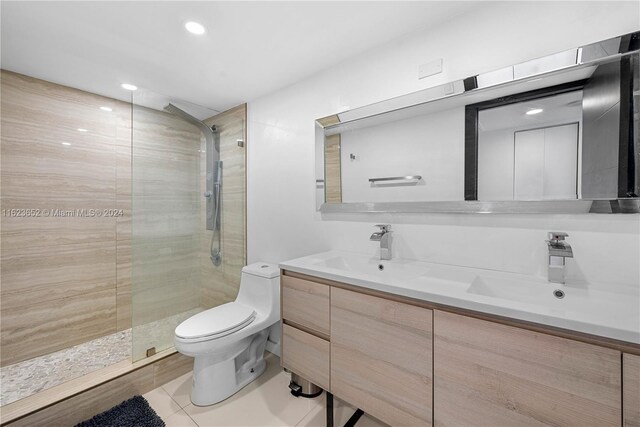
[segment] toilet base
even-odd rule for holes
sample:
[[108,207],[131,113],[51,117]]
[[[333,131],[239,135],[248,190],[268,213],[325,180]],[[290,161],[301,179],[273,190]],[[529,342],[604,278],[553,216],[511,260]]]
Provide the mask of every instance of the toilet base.
[[219,357],[207,355],[196,356],[194,362],[191,401],[195,406],[208,406],[225,400],[259,377],[266,370],[266,362],[264,358],[264,352],[268,331],[263,331],[253,336],[248,348],[230,358],[222,361],[216,361]]

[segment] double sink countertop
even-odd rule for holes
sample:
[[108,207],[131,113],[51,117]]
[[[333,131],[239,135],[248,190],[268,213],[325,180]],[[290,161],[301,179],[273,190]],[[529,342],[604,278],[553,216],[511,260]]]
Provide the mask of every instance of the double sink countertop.
[[[505,272],[398,259],[388,261],[362,254],[338,251],[329,251],[283,262],[279,265],[281,269],[414,299],[561,328],[636,344],[640,344],[640,289],[630,289],[626,292],[605,292],[587,284],[563,284],[550,283],[545,278]],[[565,294],[559,299],[558,294]]]

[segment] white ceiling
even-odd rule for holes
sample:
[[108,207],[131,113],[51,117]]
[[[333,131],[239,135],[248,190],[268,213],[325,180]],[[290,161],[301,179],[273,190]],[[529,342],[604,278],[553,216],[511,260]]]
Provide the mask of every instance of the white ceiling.
[[[168,1],[164,2],[23,2],[2,0],[1,5],[1,62],[2,68],[119,99],[127,99],[128,93],[119,87],[121,83],[128,82],[149,90],[221,111],[284,87],[385,42],[415,31],[438,25],[475,7],[479,3],[450,1],[426,2],[213,2]],[[207,29],[205,36],[196,36],[184,31],[184,23],[190,20],[201,22]]]

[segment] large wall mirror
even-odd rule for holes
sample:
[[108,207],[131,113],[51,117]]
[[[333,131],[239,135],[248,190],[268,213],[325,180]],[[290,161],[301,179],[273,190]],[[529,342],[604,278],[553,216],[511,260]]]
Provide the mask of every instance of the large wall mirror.
[[634,33],[502,69],[316,120],[316,191],[318,208],[325,212],[370,211],[423,212],[562,212],[637,212],[640,205],[639,78],[639,33]]

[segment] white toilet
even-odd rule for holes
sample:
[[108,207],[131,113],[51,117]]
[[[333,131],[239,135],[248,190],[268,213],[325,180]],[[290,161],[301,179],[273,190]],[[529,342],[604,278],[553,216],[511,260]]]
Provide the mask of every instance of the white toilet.
[[203,406],[214,404],[231,396],[262,374],[266,365],[263,356],[269,332],[269,328],[280,319],[279,272],[278,265],[265,263],[255,263],[243,267],[239,292],[235,301],[199,313],[181,323],[175,330],[175,347],[180,353],[194,358],[193,379],[191,400],[194,405]]

